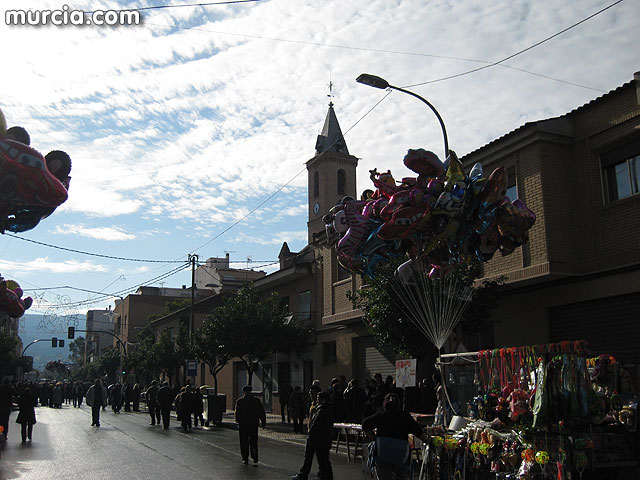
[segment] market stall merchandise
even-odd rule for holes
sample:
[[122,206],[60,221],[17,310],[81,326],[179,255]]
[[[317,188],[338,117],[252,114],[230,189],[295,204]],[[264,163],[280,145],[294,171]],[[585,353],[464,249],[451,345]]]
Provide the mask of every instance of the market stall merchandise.
[[[536,479],[639,478],[638,461],[637,396],[627,371],[609,354],[589,359],[585,341],[507,348],[476,352],[482,394],[474,397],[469,413],[474,421],[456,432],[440,426],[427,428],[430,441],[424,445],[421,479]],[[611,476],[623,472],[621,477]]]

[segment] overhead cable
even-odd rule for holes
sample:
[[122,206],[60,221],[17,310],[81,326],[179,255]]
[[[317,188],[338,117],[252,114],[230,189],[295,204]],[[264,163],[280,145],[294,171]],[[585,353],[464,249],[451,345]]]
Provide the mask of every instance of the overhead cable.
[[402,86],[402,88],[410,88],[440,82],[451,79],[456,78],[480,71],[500,64],[532,49],[566,32],[591,19],[618,4],[624,0],[617,0],[617,1],[587,17],[556,33],[532,45],[506,57],[496,62],[464,72],[433,80]]
[[28,242],[52,248],[90,256],[126,261],[146,263],[184,263],[184,260],[161,260],[145,259],[121,257],[94,253],[63,247],[42,242],[26,238],[13,234],[5,232],[4,235],[5,235]]

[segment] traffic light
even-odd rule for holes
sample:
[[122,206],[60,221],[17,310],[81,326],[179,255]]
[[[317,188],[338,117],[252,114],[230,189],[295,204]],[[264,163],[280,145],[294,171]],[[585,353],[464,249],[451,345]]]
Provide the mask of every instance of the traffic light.
[[55,348],[58,346],[58,341],[57,337],[53,337],[51,340],[52,347]]
[[62,348],[63,346],[64,348],[65,340],[63,339],[59,339],[58,342],[58,346]]
[[126,372],[123,368],[122,373],[123,374],[121,375],[126,376]]
[[74,339],[75,333],[75,327],[71,326],[69,327],[68,328],[68,339]]

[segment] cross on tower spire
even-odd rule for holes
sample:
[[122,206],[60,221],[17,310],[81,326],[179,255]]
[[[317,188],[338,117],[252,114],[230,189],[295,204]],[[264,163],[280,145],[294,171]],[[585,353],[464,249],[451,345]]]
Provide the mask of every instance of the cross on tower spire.
[[333,92],[334,84],[330,77],[330,81],[328,85],[329,89],[329,93],[328,96],[330,99],[330,101],[329,106],[333,106],[333,104],[332,100],[334,96]]

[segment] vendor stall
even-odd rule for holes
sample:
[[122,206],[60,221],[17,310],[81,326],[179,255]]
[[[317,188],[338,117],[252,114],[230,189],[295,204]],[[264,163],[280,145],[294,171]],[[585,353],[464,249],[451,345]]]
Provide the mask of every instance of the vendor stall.
[[464,419],[461,411],[450,423],[427,427],[429,442],[423,445],[420,478],[433,480],[454,479],[591,479],[640,478],[638,467],[638,432],[637,395],[627,372],[611,355],[590,358],[584,341],[572,341],[553,344],[507,348],[461,354],[441,355],[440,363],[452,364],[448,359],[465,356],[475,362],[477,387],[480,392],[472,401]]

